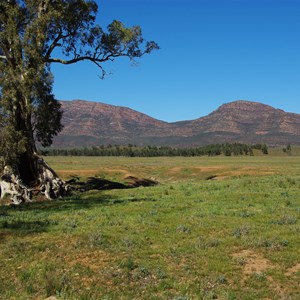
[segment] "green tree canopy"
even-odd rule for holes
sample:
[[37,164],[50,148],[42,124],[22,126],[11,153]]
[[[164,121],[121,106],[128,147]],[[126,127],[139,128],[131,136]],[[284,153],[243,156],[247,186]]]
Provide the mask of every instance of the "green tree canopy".
[[[61,119],[62,113],[60,105],[54,98],[52,91],[53,79],[50,67],[52,63],[69,64],[74,64],[81,61],[88,61],[94,63],[101,71],[103,77],[105,74],[104,63],[120,57],[126,57],[133,60],[158,49],[158,45],[152,41],[148,42],[143,39],[141,28],[137,26],[127,28],[122,22],[115,20],[105,30],[95,23],[98,7],[95,1],[73,0],[1,0],[0,5],[0,122],[7,125],[1,127],[2,135],[8,134],[8,127],[10,136],[18,137],[18,143],[22,140],[22,147],[18,146],[15,138],[6,139],[5,146],[0,146],[0,154],[4,159],[4,165],[9,164],[15,174],[19,175],[24,183],[42,181],[36,158],[36,141],[47,147],[52,143],[52,138],[62,130]],[[16,155],[7,155],[7,149],[11,149]]]

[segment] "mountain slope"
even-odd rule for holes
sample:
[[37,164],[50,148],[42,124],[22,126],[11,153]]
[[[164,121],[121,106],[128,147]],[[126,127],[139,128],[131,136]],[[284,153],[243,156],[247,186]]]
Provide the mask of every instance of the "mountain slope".
[[168,126],[168,123],[154,119],[146,115],[125,107],[122,107],[95,102],[91,102],[80,100],[75,100],[71,101],[61,101],[63,110],[64,112],[62,121],[64,128],[60,135],[55,140],[55,145],[60,145],[65,147],[72,146],[80,146],[108,143],[126,143],[134,137],[142,135],[145,131],[150,130],[156,127],[162,129]]
[[300,144],[300,115],[286,112],[260,103],[241,100],[225,104],[207,116],[199,118],[195,120],[169,123],[152,118],[129,108],[110,105],[101,103],[78,100],[72,101],[61,101],[64,112],[63,120],[64,128],[59,136],[55,138],[54,147],[61,147],[88,146],[106,144],[124,144],[131,143],[139,145],[159,145],[186,146],[228,142],[259,143],[263,142],[272,145]]

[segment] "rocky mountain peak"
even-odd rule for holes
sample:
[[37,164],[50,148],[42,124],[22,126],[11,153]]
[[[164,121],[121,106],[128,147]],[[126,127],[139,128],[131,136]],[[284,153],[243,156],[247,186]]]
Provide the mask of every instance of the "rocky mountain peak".
[[64,129],[54,141],[54,147],[67,147],[88,146],[108,144],[127,144],[146,145],[191,146],[229,142],[239,142],[251,144],[256,143],[264,143],[272,145],[300,144],[300,115],[286,112],[258,102],[240,100],[224,104],[208,115],[195,120],[181,122],[169,123],[158,120],[129,108],[94,102],[76,100],[72,101],[61,101],[64,112],[63,121]]

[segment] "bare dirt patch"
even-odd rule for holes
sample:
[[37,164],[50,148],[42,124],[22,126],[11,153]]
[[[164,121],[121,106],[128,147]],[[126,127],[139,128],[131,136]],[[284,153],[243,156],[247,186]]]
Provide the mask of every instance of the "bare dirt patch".
[[231,176],[218,176],[214,179],[220,181],[221,181],[231,178]]
[[249,250],[244,250],[240,252],[233,254],[233,257],[237,259],[244,259],[243,274],[244,272],[245,277],[247,277],[254,273],[262,273],[268,269],[274,267],[269,260],[258,254],[253,251]]
[[229,167],[221,165],[217,166],[199,166],[195,167],[190,166],[186,167],[174,167],[170,169],[171,174],[172,173],[175,173],[180,172],[185,169],[189,169],[192,171],[208,173],[207,172],[215,171],[213,172],[219,171],[223,171],[227,169],[229,169]]
[[170,173],[182,173],[185,169],[189,169],[193,175],[201,174],[208,174],[213,173],[214,175],[214,180],[223,180],[228,179],[235,176],[252,176],[273,175],[277,173],[274,169],[270,168],[248,167],[244,167],[234,168],[227,166],[221,165],[217,165],[219,166],[203,166],[189,167],[185,168],[183,167],[175,167],[170,169]]
[[267,175],[272,175],[276,174],[276,171],[272,168],[246,167],[241,167],[236,170],[232,170],[228,172],[224,173],[224,175],[231,176],[241,176],[248,175],[252,176]]
[[288,269],[286,273],[284,274],[287,276],[291,276],[300,271],[300,263],[299,263],[294,266]]
[[217,171],[215,170],[219,171],[223,171],[230,168],[230,167],[222,165],[217,165],[219,166],[202,166],[196,167],[194,168],[204,172]]
[[103,251],[98,250],[96,251],[92,251],[87,253],[81,252],[77,255],[71,258],[67,259],[67,264],[69,268],[76,266],[82,266],[88,269],[92,270],[93,274],[78,273],[74,275],[79,277],[81,283],[85,288],[89,288],[94,285],[97,284],[112,286],[113,282],[108,278],[102,275],[107,269],[109,265],[114,259],[107,253]]
[[131,173],[127,170],[116,168],[118,169],[104,168],[100,170],[104,171],[102,172],[115,173],[121,173],[124,178],[126,177],[133,176],[132,173]]
[[228,174],[228,176],[241,176],[248,175],[252,176],[267,175],[272,175],[277,174],[273,171],[269,171],[257,170],[243,170],[239,171],[233,171],[225,174]]
[[[243,266],[243,276],[240,283],[244,284],[247,279],[253,274],[262,274],[269,269],[276,267],[268,260],[261,255],[251,250],[241,250],[243,251],[233,254],[233,258],[243,260],[244,265]],[[282,297],[284,297],[285,293],[285,288],[276,281],[270,276],[265,277],[267,278],[270,288],[276,291],[276,293]]]
[[76,169],[72,170],[60,170],[56,172],[61,176],[64,177],[75,175],[80,176],[90,176],[94,175],[100,171],[99,169]]
[[99,270],[102,268],[106,267],[108,263],[112,260],[111,256],[107,253],[103,251],[98,250],[96,251],[92,251],[87,253],[81,252],[73,257],[68,261],[69,266],[73,266],[76,264],[80,264],[89,268],[95,271]]
[[121,169],[105,168],[101,168],[97,169],[83,169],[63,170],[59,170],[57,173],[64,178],[65,178],[76,175],[76,176],[81,177],[89,177],[94,176],[101,173],[116,174],[123,174],[121,175],[125,178],[126,177],[132,176],[132,172],[131,174],[128,170]]

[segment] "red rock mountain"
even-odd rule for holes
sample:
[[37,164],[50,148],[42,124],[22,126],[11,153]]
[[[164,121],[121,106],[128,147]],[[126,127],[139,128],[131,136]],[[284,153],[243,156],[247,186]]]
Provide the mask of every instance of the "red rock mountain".
[[63,118],[64,130],[54,139],[54,147],[73,147],[112,144],[160,145],[181,146],[192,146],[226,142],[259,143],[266,143],[270,145],[300,144],[300,114],[287,113],[281,110],[260,103],[241,100],[225,104],[207,116],[195,120],[169,123],[158,120],[129,108],[110,105],[101,103],[78,100],[71,101],[61,101],[64,112]]

